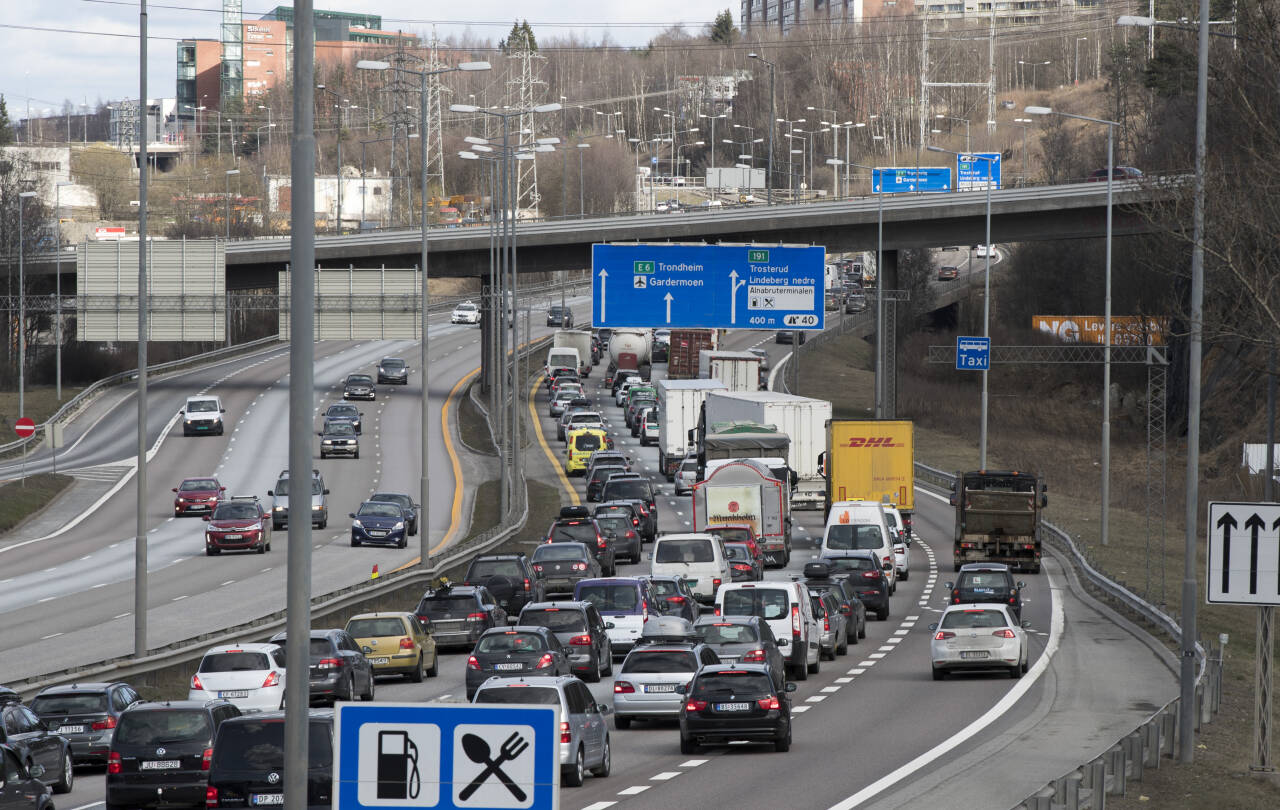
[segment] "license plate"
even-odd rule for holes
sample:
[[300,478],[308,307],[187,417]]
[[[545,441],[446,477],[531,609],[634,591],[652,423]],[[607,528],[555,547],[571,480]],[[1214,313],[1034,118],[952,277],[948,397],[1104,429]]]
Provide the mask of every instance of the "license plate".
[[219,697],[225,699],[247,698],[249,695],[249,690],[234,690],[230,691],[223,691],[219,693]]
[[377,657],[375,658],[370,658],[369,660],[371,664],[375,665],[386,664],[391,660],[387,657]]
[[179,760],[160,760],[156,761],[143,761],[140,765],[140,769],[145,770],[153,770],[176,769],[180,768],[181,764]]
[[283,805],[283,794],[250,794],[250,802],[252,806]]
[[992,588],[980,587],[978,588],[973,588],[972,592],[976,594],[992,594],[996,591]]
[[75,734],[84,733],[86,729],[84,725],[69,725],[67,726],[62,726],[56,729],[55,733],[60,734]]
[[230,540],[238,540],[243,539],[243,534],[226,534],[223,539]]
[[961,651],[961,659],[984,659],[989,657],[989,653],[986,651]]
[[382,537],[386,536],[389,532],[382,530],[370,530],[368,534],[372,537]]
[[716,711],[747,711],[750,707],[750,703],[740,702],[736,702],[732,703],[717,703],[714,707]]
[[657,684],[645,686],[645,693],[673,693],[676,688],[676,684]]
[[494,665],[494,670],[519,670],[523,668],[523,663],[499,663]]

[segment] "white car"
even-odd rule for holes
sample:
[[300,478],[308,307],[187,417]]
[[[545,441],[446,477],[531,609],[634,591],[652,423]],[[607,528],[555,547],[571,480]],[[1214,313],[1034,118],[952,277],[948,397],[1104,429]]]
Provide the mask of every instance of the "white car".
[[897,579],[905,581],[909,576],[909,560],[910,537],[905,527],[905,523],[899,510],[895,507],[886,504],[882,507],[889,522],[891,532],[893,536],[893,546]]
[[675,495],[691,494],[693,485],[697,482],[697,461],[695,457],[687,457],[681,464],[675,475]]
[[636,375],[632,375],[627,377],[623,383],[619,387],[615,397],[615,402],[618,407],[622,406],[626,400],[627,393],[632,386],[640,384],[643,382],[642,378]]
[[245,712],[277,710],[283,708],[285,689],[285,650],[275,643],[241,643],[216,646],[206,652],[190,682],[188,699],[204,701],[219,698],[227,700]]
[[933,678],[942,681],[950,672],[966,670],[1005,670],[1012,678],[1020,678],[1029,668],[1028,621],[1019,622],[1006,605],[997,603],[969,603],[948,606],[938,623],[929,626],[933,633],[930,650]]
[[470,301],[457,304],[452,313],[451,318],[451,324],[478,324],[480,321],[480,310],[476,304]]
[[993,258],[997,256],[996,246],[993,244],[991,245],[978,245],[974,247],[974,256],[978,258],[984,258],[988,256],[988,253]]

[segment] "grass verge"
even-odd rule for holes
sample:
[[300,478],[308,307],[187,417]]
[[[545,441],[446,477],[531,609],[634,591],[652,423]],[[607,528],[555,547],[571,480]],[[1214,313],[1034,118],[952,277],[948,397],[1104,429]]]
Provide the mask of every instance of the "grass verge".
[[0,534],[10,531],[27,519],[41,511],[49,503],[73,483],[73,478],[66,475],[50,473],[42,473],[28,476],[24,480],[10,482],[0,487]]
[[494,456],[496,452],[486,417],[471,397],[471,387],[458,399],[457,414],[459,436],[463,445],[473,453]]
[[[23,396],[23,414],[38,424],[47,421],[56,411],[82,391],[84,387],[69,387],[64,385],[61,400],[57,399],[55,387],[49,386],[26,387]],[[12,433],[12,427],[18,416],[19,395],[16,391],[0,391],[0,427],[3,431],[0,443],[5,443],[17,437]]]

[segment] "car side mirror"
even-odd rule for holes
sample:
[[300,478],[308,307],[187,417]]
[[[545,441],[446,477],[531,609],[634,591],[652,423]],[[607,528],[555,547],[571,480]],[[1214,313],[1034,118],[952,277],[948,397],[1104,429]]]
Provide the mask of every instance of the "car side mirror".
[[653,559],[653,554],[654,553],[650,552],[646,555],[648,560],[652,561]]
[[606,622],[604,626],[606,630],[613,629],[615,629],[615,623],[611,622]]
[[790,645],[790,641],[784,638],[776,639],[777,647],[782,648]]
[[1021,627],[1024,628],[1030,628],[1032,624],[1030,620],[1025,620],[1021,622]]
[[353,519],[356,517],[355,513],[348,513],[348,517]]
[[175,487],[170,490],[176,493],[177,491],[178,493],[178,488]]
[[1046,508],[1048,504],[1048,500],[1046,495],[1042,495],[1040,499],[1040,508]]
[[606,704],[602,703],[597,704],[597,709],[601,715],[608,715],[612,713],[612,708]]
[[322,494],[326,495],[330,494],[330,490],[326,488],[322,490]]
[[1025,581],[1018,581],[1016,584],[1018,588],[1025,588],[1026,586]]
[[931,632],[936,631],[938,627],[938,623],[933,623],[928,626],[928,628]]
[[687,688],[685,684],[680,684],[676,686],[675,691],[677,694],[684,695],[687,693]]
[[323,436],[325,432],[321,431],[317,431],[316,434],[318,436]]
[[954,587],[954,583],[949,581],[943,584],[943,588],[947,590],[952,590]]
[[891,563],[883,563],[882,568],[886,573],[892,570],[893,566]]
[[220,408],[220,413],[225,413],[226,411],[226,409],[224,408]]
[[791,693],[797,691],[797,684],[794,682],[787,682],[784,687],[784,692]]
[[268,493],[268,496],[274,497],[274,493],[272,490],[268,490],[267,495]]
[[361,417],[363,417],[364,413],[362,412],[358,412],[358,415]]

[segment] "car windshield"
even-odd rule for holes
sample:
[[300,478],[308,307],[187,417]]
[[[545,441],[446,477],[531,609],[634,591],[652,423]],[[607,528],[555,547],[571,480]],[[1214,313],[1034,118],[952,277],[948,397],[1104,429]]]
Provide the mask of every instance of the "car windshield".
[[849,550],[880,549],[883,543],[880,527],[874,524],[834,524],[828,527],[825,542],[827,548],[842,550]]
[[570,416],[569,424],[601,423],[602,419],[597,413],[575,413]]
[[590,523],[579,522],[568,524],[558,524],[553,526],[550,535],[551,542],[573,542],[592,543],[596,542],[596,528]]
[[374,502],[386,502],[400,505],[405,511],[409,511],[412,507],[412,499],[407,495],[387,493],[376,493],[367,500]]
[[732,542],[745,543],[750,539],[751,535],[750,529],[742,528],[733,528],[724,527],[720,528],[714,528],[709,531],[719,536],[726,542]]
[[654,555],[654,562],[661,563],[700,563],[713,562],[715,558],[712,548],[712,541],[705,538],[690,538],[688,539],[661,539]]
[[356,435],[353,425],[349,422],[343,421],[328,421],[325,430],[326,435],[349,437]]
[[218,403],[214,400],[198,400],[187,402],[187,413],[205,413],[218,411]]
[[750,642],[759,640],[756,630],[753,626],[744,624],[716,622],[711,624],[695,625],[695,630],[703,641],[709,644],[716,644]]
[[92,713],[108,711],[106,693],[77,693],[75,694],[58,694],[38,696],[30,703],[30,708],[38,715]]
[[120,717],[119,724],[114,733],[114,740],[118,743],[140,745],[211,740],[212,732],[208,716],[204,711],[196,710],[167,709],[127,712]]
[[[309,658],[314,659],[329,657],[334,654],[333,643],[327,638],[309,638]],[[276,644],[283,648],[287,646],[287,638],[280,637],[272,640],[272,643]]]
[[767,620],[786,619],[789,603],[788,594],[783,590],[775,588],[744,588],[723,592],[722,605],[722,615],[758,616]]
[[423,600],[418,611],[432,617],[458,614],[466,615],[479,609],[474,596],[470,595],[457,595],[455,596],[433,596]]
[[352,419],[358,418],[359,414],[358,408],[351,405],[333,405],[326,412],[327,417],[349,418]]
[[546,645],[542,636],[535,633],[512,631],[502,631],[494,634],[487,634],[480,639],[475,649],[476,653],[538,652],[546,649]]
[[483,688],[477,692],[473,702],[479,704],[518,704],[557,705],[561,703],[559,691],[555,688],[549,687],[530,687],[522,686],[505,686],[485,689]]
[[464,303],[457,306],[456,310],[462,312],[469,312],[476,311],[477,307],[475,304],[469,303]]
[[518,560],[476,560],[472,565],[468,576],[468,580],[482,580],[489,577],[498,576],[507,576],[521,581],[524,577],[524,572]]
[[601,530],[604,534],[613,536],[624,537],[631,526],[630,520],[626,517],[622,515],[605,517],[597,517],[596,521]]
[[229,652],[212,653],[205,655],[197,671],[204,673],[218,673],[244,671],[262,671],[270,669],[271,665],[267,655],[262,652],[237,651]]
[[651,587],[655,595],[659,597],[682,595],[678,587],[674,581],[657,579],[650,580]]
[[608,481],[605,485],[604,500],[621,500],[634,499],[648,501],[652,500],[649,482],[644,480],[629,479],[621,481]]
[[214,479],[187,479],[182,482],[179,487],[179,491],[208,491],[218,489],[218,482]]
[[687,460],[681,463],[680,472],[696,472],[697,468],[697,464],[696,460]]
[[346,381],[348,385],[372,385],[373,383],[372,377],[368,375],[350,375]]
[[985,609],[967,609],[948,612],[943,618],[939,626],[943,629],[995,628],[1007,627],[1009,625],[1002,611]]
[[[387,370],[395,370],[404,368],[406,365],[402,359],[388,358],[381,362],[382,367]],[[471,310],[475,308],[474,305],[470,305]],[[463,305],[462,309],[465,308],[469,305]]]
[[697,656],[691,651],[679,651],[663,650],[645,651],[632,651],[623,662],[622,673],[677,673],[694,672],[698,669]]
[[823,562],[827,563],[831,568],[832,572],[858,572],[879,570],[879,567],[875,561],[869,558],[863,557],[850,557],[846,558],[823,558]]
[[532,559],[536,562],[551,561],[563,561],[568,560],[581,561],[586,559],[588,552],[579,544],[572,545],[566,544],[545,544],[535,548]]
[[773,694],[772,680],[769,675],[755,672],[737,671],[724,671],[705,674],[697,678],[693,688],[693,694],[700,697],[715,695],[731,694],[736,697],[753,698]]
[[402,518],[403,516],[400,506],[396,504],[384,502],[366,502],[361,504],[357,512],[357,516],[365,516],[395,518]]
[[255,504],[242,502],[225,502],[218,505],[213,512],[211,518],[213,520],[244,519],[255,519],[259,517],[258,508]]
[[[279,496],[287,497],[289,493],[289,477],[281,477],[278,481],[273,491]],[[312,478],[312,494],[317,495],[322,494],[323,489],[322,482],[318,479]]]
[[597,450],[604,445],[604,441],[598,433],[592,432],[588,432],[574,436],[574,449],[581,452]]
[[519,623],[523,625],[545,627],[555,632],[578,632],[586,630],[586,623],[585,614],[579,609],[570,609],[549,608],[522,611],[519,618]]
[[[215,747],[213,767],[220,771],[282,771],[284,767],[284,721],[270,720],[228,723],[220,727]],[[326,724],[313,722],[309,724],[308,755],[310,768],[326,768],[332,763],[330,732]]]
[[593,469],[591,481],[602,481],[611,475],[622,472],[626,472],[626,468],[621,465],[598,465]]
[[623,611],[638,611],[640,598],[635,584],[627,583],[612,584],[600,583],[580,585],[575,595],[576,599],[592,603],[602,613],[607,613]]
[[354,619],[349,622],[346,628],[347,632],[354,638],[401,636],[407,635],[403,620],[395,617],[379,618]]

